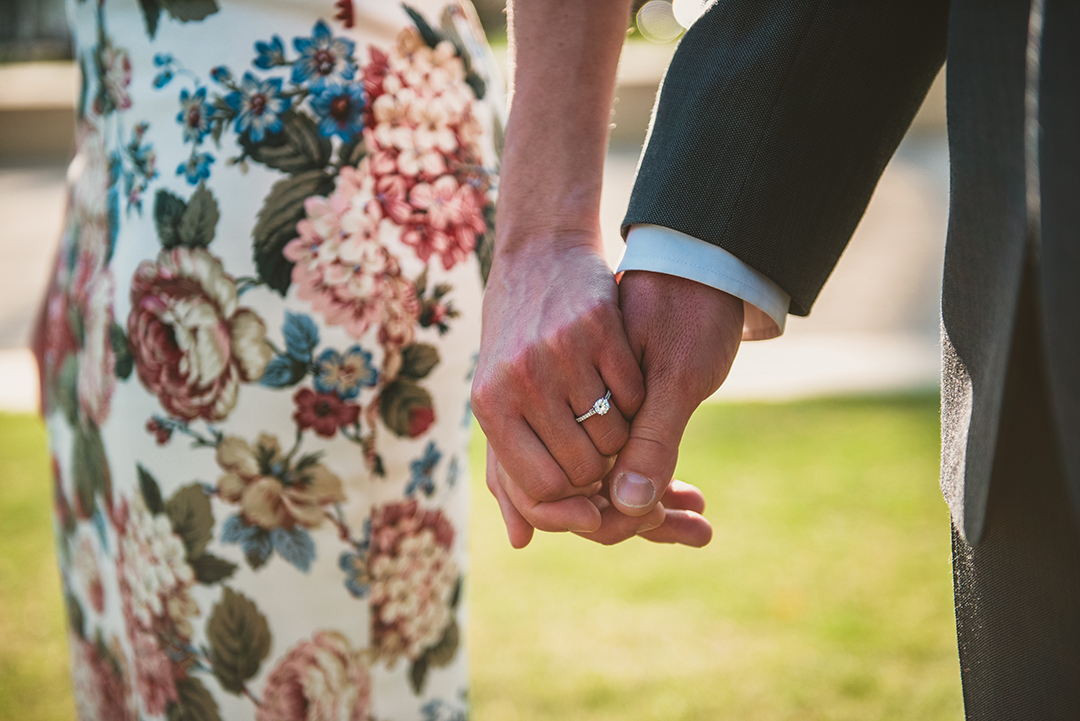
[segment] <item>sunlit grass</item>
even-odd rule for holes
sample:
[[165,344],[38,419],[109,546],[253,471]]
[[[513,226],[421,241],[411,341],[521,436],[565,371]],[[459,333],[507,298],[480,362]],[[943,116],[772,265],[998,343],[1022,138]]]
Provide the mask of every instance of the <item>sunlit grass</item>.
[[711,406],[699,410],[684,441],[678,476],[704,488],[716,536],[705,550],[659,547],[637,541],[608,549],[590,546],[573,537],[540,537],[524,552],[513,552],[505,543],[493,501],[478,499],[474,541],[474,697],[478,721],[552,719],[956,719],[962,716],[952,611],[948,516],[937,490],[938,436],[936,397],[858,401],[827,401],[778,406]]
[[[477,721],[701,719],[956,719],[962,717],[950,587],[948,516],[936,487],[938,442],[936,398],[920,397],[770,405],[712,406],[701,409],[686,434],[678,476],[704,488],[717,536],[704,550],[654,546],[640,541],[605,549],[568,536],[539,536],[525,552],[509,549],[495,505],[482,485],[482,437],[474,445],[475,512],[472,541],[472,640],[474,717]],[[0,718],[35,720],[72,718],[58,577],[53,555],[47,463],[40,423],[28,416],[0,416]]]
[[70,720],[75,713],[70,688],[59,575],[54,553],[51,514],[51,491],[43,425],[34,417],[0,414],[0,719],[24,719],[35,721]]

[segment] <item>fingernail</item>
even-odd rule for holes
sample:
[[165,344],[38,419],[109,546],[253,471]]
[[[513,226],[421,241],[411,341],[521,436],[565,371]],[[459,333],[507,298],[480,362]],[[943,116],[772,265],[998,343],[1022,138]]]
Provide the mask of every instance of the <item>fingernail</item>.
[[641,508],[647,506],[654,500],[656,493],[654,484],[647,478],[637,473],[627,472],[619,475],[614,483],[612,492],[616,499],[623,505],[630,508]]

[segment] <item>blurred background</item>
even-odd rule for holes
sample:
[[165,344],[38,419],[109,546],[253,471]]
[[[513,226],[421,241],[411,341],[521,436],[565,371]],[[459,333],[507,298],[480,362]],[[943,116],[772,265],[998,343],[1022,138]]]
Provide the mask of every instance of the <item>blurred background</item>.
[[[860,227],[809,319],[791,318],[782,339],[743,345],[728,381],[688,429],[677,475],[704,488],[718,536],[706,550],[659,548],[636,542],[613,549],[592,548],[573,538],[543,536],[524,552],[511,552],[482,481],[482,456],[474,454],[473,607],[474,716],[478,719],[772,719],[959,718],[961,706],[952,612],[948,515],[937,491],[939,340],[939,294],[948,201],[948,168],[943,73],[883,177]],[[63,622],[49,516],[50,490],[43,431],[35,417],[37,380],[26,342],[61,228],[66,167],[71,151],[77,72],[71,61],[62,0],[0,0],[0,424],[0,649],[0,718],[72,719]],[[613,265],[622,251],[619,230],[658,85],[681,35],[701,10],[701,0],[639,0],[620,65],[602,202],[604,237]],[[505,66],[505,15],[500,0],[473,0],[499,62]]]

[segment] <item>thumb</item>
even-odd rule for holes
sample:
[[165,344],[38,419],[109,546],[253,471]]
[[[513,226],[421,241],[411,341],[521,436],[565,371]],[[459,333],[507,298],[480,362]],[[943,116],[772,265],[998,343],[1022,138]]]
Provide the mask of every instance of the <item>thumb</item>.
[[661,499],[672,479],[677,461],[679,444],[688,421],[694,409],[678,399],[676,394],[656,392],[660,389],[650,389],[630,427],[628,440],[620,452],[609,476],[611,502],[623,513],[630,516],[642,516],[648,514]]

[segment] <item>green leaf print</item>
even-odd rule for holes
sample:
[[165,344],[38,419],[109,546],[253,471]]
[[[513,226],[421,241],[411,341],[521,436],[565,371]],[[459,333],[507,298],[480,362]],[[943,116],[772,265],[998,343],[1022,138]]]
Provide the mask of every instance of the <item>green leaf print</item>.
[[75,597],[70,593],[64,593],[64,601],[66,609],[66,614],[71,630],[79,639],[86,639],[86,632],[85,615],[81,605]]
[[77,358],[73,353],[65,357],[57,378],[53,402],[62,410],[69,425],[75,427],[78,423],[78,407],[77,389],[78,367]]
[[139,0],[139,4],[143,14],[147,33],[150,38],[155,37],[160,17],[161,8],[156,0]]
[[290,286],[293,263],[281,254],[286,244],[298,236],[296,226],[305,216],[304,204],[307,198],[316,195],[327,195],[334,190],[334,179],[322,170],[312,170],[278,181],[272,188],[259,214],[253,231],[254,245],[254,259],[259,277],[270,287],[284,296]]
[[342,166],[346,166],[357,167],[366,155],[367,150],[361,133],[357,133],[352,139],[347,142],[342,144],[338,151],[338,163]]
[[122,327],[114,322],[110,328],[110,343],[115,356],[115,363],[114,370],[117,377],[121,380],[126,380],[130,375],[134,366],[134,357],[129,346],[127,337]]
[[409,670],[409,676],[410,684],[415,694],[419,695],[421,693],[429,667],[429,663],[428,654],[424,653],[411,666]]
[[400,372],[401,377],[419,380],[427,376],[439,362],[439,354],[437,348],[431,345],[422,343],[414,343],[402,349],[402,366]]
[[482,281],[485,286],[490,273],[493,257],[495,238],[494,224],[495,218],[495,206],[490,204],[484,208],[484,215],[486,228],[485,232],[477,237],[475,252],[479,262]]
[[242,693],[245,682],[257,673],[270,648],[271,635],[266,619],[251,600],[229,588],[225,588],[221,599],[214,607],[205,632],[211,649],[210,657],[213,671],[224,689],[235,694]]
[[166,716],[169,721],[221,721],[219,709],[213,697],[198,678],[188,676],[175,682],[178,698],[176,703],[169,706]]
[[183,540],[189,560],[201,556],[212,537],[214,522],[210,501],[201,486],[196,483],[184,486],[177,490],[165,504],[164,510],[171,522],[174,532]]
[[283,126],[280,132],[267,136],[258,142],[252,142],[247,135],[240,135],[240,143],[246,152],[254,161],[289,174],[297,174],[307,171],[323,169],[329,162],[332,152],[332,145],[329,139],[320,135],[316,124],[308,115],[289,110],[280,116]]
[[72,464],[72,473],[75,492],[82,513],[89,517],[96,504],[95,496],[99,494],[106,498],[111,498],[111,477],[102,440],[97,426],[90,422],[84,426],[77,423]]
[[203,20],[208,16],[217,12],[219,8],[216,0],[157,0],[160,5],[171,17],[182,22],[186,22]]
[[137,473],[141,492],[146,506],[150,513],[155,515],[161,513],[165,510],[165,506],[159,485],[153,477],[141,464],[137,464]]
[[181,22],[200,21],[219,10],[216,0],[140,0],[139,4],[142,10],[148,36],[154,39],[158,28],[161,11],[165,12],[173,18]]
[[460,633],[456,619],[452,619],[437,644],[425,650],[423,654],[413,662],[409,670],[409,678],[412,689],[417,695],[421,694],[429,670],[433,667],[444,667],[451,664],[460,646]]
[[218,204],[211,191],[201,182],[188,202],[166,190],[159,190],[155,197],[154,212],[155,223],[161,244],[167,250],[180,246],[193,248],[206,247],[214,239],[216,226],[220,216]]
[[456,619],[451,619],[442,636],[436,645],[430,648],[426,653],[430,665],[438,667],[445,667],[453,661],[460,644],[460,633]]
[[199,583],[206,585],[217,583],[230,577],[237,570],[237,565],[212,554],[205,553],[200,556],[188,560]]
[[167,250],[181,245],[180,227],[183,216],[187,208],[187,203],[179,197],[161,188],[156,194],[154,206],[154,219],[159,239],[163,247]]
[[181,244],[192,248],[208,246],[214,237],[216,226],[220,216],[218,204],[210,190],[206,188],[205,183],[200,183],[190,199],[180,221],[178,230]]
[[429,427],[434,419],[433,403],[430,393],[410,379],[400,378],[384,388],[380,398],[380,414],[385,424],[397,435],[403,437],[417,437]]
[[422,39],[429,47],[434,48],[445,38],[430,25],[420,13],[405,3],[403,7],[409,15],[416,27]]

